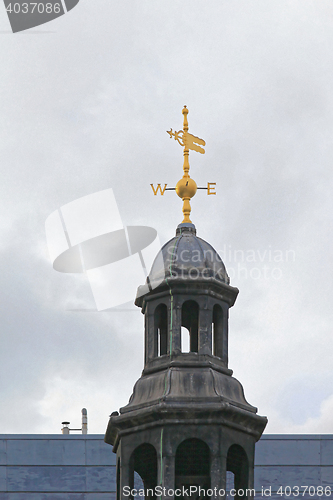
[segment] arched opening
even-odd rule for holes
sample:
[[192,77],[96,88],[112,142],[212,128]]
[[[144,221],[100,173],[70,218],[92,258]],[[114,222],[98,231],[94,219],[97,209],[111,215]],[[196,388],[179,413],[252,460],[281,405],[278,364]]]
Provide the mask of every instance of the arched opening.
[[[184,440],[177,448],[175,462],[175,489],[178,488],[182,491],[192,486],[200,487],[206,490],[210,487],[210,451],[208,446],[204,441],[194,438]],[[199,498],[199,495],[195,495],[190,498]],[[204,498],[201,495],[200,498]]]
[[186,328],[189,332],[190,342],[189,352],[198,352],[198,336],[199,314],[199,306],[194,300],[190,300],[183,303],[182,308],[182,317],[181,326]]
[[[227,470],[233,474],[233,485],[229,481],[230,486],[236,490],[236,495],[233,497],[237,500],[247,498],[246,491],[248,488],[248,480],[249,472],[248,459],[246,453],[242,447],[238,445],[234,444],[229,448],[227,456]],[[232,481],[232,477],[229,473],[228,479]]]
[[167,323],[168,325],[167,316],[167,307],[165,304],[161,304],[155,308],[154,317],[155,353],[155,356],[161,356],[167,354]]
[[213,355],[222,358],[223,356],[223,311],[220,305],[216,304],[213,309],[212,333],[213,351]]
[[155,497],[155,489],[157,485],[157,456],[155,448],[151,444],[145,443],[136,448],[133,454],[133,466],[134,470],[140,477],[140,478],[136,478],[135,484],[139,485],[141,477],[142,480],[145,492],[145,498],[154,499]]

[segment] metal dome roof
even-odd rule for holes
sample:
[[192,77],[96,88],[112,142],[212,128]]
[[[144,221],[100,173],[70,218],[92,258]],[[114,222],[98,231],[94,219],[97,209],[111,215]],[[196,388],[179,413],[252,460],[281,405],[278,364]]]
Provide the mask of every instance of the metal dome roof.
[[194,224],[186,223],[182,223],[177,227],[176,236],[167,242],[161,249],[156,257],[149,274],[149,281],[152,286],[165,280],[173,279],[188,280],[192,281],[206,279],[214,279],[221,283],[229,285],[230,280],[228,276],[223,262],[221,258],[213,247],[204,240],[196,236],[196,230]]

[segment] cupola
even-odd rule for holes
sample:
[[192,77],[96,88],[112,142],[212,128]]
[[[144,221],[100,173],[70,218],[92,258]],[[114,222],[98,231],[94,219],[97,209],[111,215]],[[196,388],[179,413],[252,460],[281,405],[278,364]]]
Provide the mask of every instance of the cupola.
[[113,445],[113,449],[117,454],[117,499],[133,498],[134,474],[138,473],[143,481],[145,498],[161,497],[171,499],[188,497],[183,492],[188,487],[204,489],[200,495],[192,491],[192,498],[220,498],[225,496],[228,475],[236,492],[233,496],[237,499],[251,498],[254,479],[254,461],[255,443],[260,437],[267,423],[267,418],[257,415],[257,409],[246,401],[242,386],[228,366],[228,326],[229,310],[234,304],[239,290],[231,285],[225,266],[215,249],[196,234],[196,229],[189,217],[191,209],[189,201],[197,189],[195,182],[190,182],[188,156],[190,148],[200,152],[204,141],[188,133],[187,108],[184,107],[184,131],[169,133],[184,146],[184,177],[176,184],[176,192],[183,200],[184,221],[178,225],[175,236],[166,243],[157,254],[145,284],[139,287],[135,302],[144,315],[145,360],[142,375],[136,383],[128,404],[111,414],[105,437],[106,442]]

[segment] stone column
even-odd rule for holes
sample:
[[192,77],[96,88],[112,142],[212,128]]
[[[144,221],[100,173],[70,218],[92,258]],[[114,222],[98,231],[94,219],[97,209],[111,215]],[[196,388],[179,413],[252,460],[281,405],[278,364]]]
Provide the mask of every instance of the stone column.
[[199,354],[205,354],[212,355],[212,311],[208,307],[208,300],[206,296],[199,301],[199,333],[198,331],[199,339],[199,348],[198,350]]
[[211,459],[211,488],[214,492],[214,494],[211,498],[214,500],[221,500],[226,497],[224,497],[223,493],[226,489],[226,458],[221,456],[220,454],[212,454]]
[[169,339],[168,354],[170,351],[170,344],[171,346],[171,353],[181,353],[181,304],[180,299],[178,295],[170,296],[169,324],[170,326],[169,335],[173,336]]
[[155,333],[154,316],[153,312],[155,303],[148,302],[146,306],[145,319],[145,357],[146,363],[152,360],[156,355],[156,350],[155,343],[156,345],[155,337]]
[[226,367],[228,367],[228,330],[229,310],[227,304],[223,304],[223,322],[222,351],[222,358],[224,362]]
[[127,500],[132,499],[132,496],[124,495],[124,488],[126,487],[132,489],[134,486],[134,477],[133,460],[126,460],[122,455],[120,465],[120,487],[119,498],[122,500]]

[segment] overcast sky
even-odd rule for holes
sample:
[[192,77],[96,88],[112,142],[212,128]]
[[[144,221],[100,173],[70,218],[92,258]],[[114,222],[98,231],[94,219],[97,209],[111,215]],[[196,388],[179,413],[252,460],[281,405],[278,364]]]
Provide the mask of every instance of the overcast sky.
[[190,132],[206,140],[206,154],[190,153],[191,175],[200,187],[216,181],[218,195],[209,197],[201,190],[192,201],[192,218],[199,236],[211,243],[224,260],[233,285],[241,290],[230,315],[229,365],[243,385],[247,400],[269,419],[266,433],[333,433],[332,299],[333,7],[332,0],[204,0],[121,0],[82,0],[71,12],[45,25],[12,35],[4,7],[0,7],[1,110],[0,141],[0,253],[1,320],[0,377],[1,388],[0,433],[60,433],[62,420],[69,420],[74,428],[79,426],[82,406],[88,409],[88,426],[91,433],[105,433],[109,414],[127,403],[143,367],[143,315],[131,302],[124,311],[76,312],[71,309],[91,306],[93,300],[86,276],[58,273],[52,268],[45,237],[45,219],[64,204],[107,188],[113,189],[124,225],[155,227],[162,243],[173,237],[182,217],[182,203],[173,191],[154,197],[149,183],[166,183],[173,187],[182,175],[182,149],[165,131],[182,127],[182,106],[188,104]]

